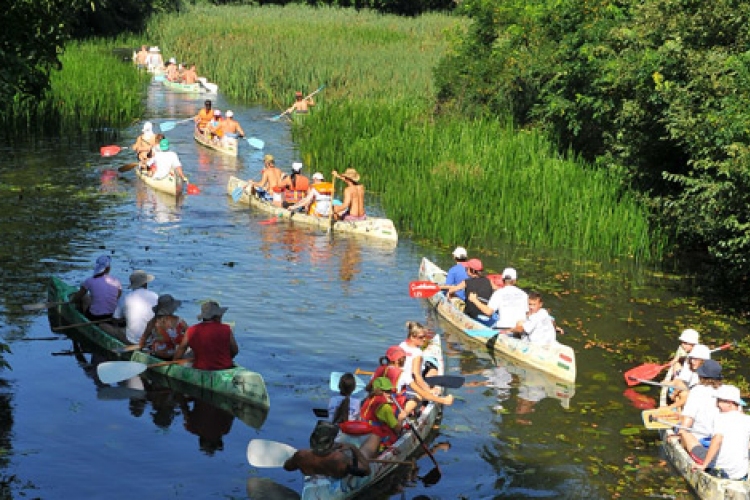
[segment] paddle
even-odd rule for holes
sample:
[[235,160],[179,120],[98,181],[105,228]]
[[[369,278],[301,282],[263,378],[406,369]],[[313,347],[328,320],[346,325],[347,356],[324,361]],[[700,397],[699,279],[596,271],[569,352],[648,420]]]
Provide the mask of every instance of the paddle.
[[69,304],[69,301],[57,301],[55,302],[44,302],[40,303],[28,304],[22,306],[24,310],[29,311],[35,311],[47,309],[53,307],[60,305]]
[[201,193],[201,191],[197,185],[189,183],[189,181],[186,181],[186,188],[187,194],[192,195],[197,195]]
[[260,225],[271,225],[276,223],[278,219],[278,217],[272,217],[272,218],[264,220],[259,222]]
[[167,361],[148,365],[143,363],[130,361],[116,361],[100,363],[97,367],[97,374],[102,382],[108,384],[117,383],[129,379],[142,373],[149,368],[153,368],[175,364],[182,364],[192,361],[189,359],[181,359],[179,360]]
[[[668,367],[672,363],[669,363],[662,365],[655,363],[645,363],[627,371],[624,374],[625,380],[628,386],[638,385],[639,381],[654,379],[664,368]],[[732,342],[733,343],[728,343],[710,351],[712,353],[730,348],[736,343]]]
[[[271,121],[277,121],[292,111],[292,108],[290,108],[278,115],[270,118]],[[325,88],[326,85],[324,84],[313,92],[304,98],[304,100],[306,100],[314,96]]]
[[84,322],[66,325],[51,328],[54,332],[75,328],[82,327],[95,324],[103,323],[112,321],[108,317],[107,319],[103,319]]
[[[412,420],[407,415],[406,419],[411,427],[411,431],[417,439],[435,466],[431,471],[422,478],[423,481],[426,486],[430,486],[436,484],[442,476],[439,465],[437,461],[432,453],[417,430],[416,426]],[[398,402],[396,398],[391,395],[391,399],[400,411],[403,413],[404,411],[400,404]]]
[[[256,467],[266,468],[283,466],[286,461],[296,453],[297,449],[284,443],[269,440],[259,439],[254,439],[249,442],[247,449],[247,459],[249,464]],[[379,459],[368,459],[368,462],[414,466],[414,461],[406,461]]]
[[[674,427],[679,421],[681,415],[672,408],[665,407],[649,410],[645,410],[641,412],[643,424],[648,429],[664,429]],[[662,422],[658,424],[653,423],[661,420]]]
[[139,165],[140,164],[136,162],[134,163],[130,163],[122,166],[118,168],[118,172],[122,172],[121,173],[129,171],[133,169]]
[[[339,390],[339,383],[340,379],[346,372],[337,372],[335,371],[330,373],[330,383],[329,383],[331,391],[338,392]],[[367,384],[363,379],[354,375],[355,381],[355,388],[354,393],[364,390]]]
[[418,298],[422,299],[431,297],[437,293],[441,290],[439,285],[433,282],[429,281],[413,281],[409,283],[409,293],[410,297],[414,298]]
[[159,127],[162,132],[167,132],[175,128],[176,125],[179,124],[185,123],[189,121],[193,121],[195,119],[192,117],[177,121],[169,121],[159,124]]
[[203,77],[200,77],[196,79],[198,80],[198,81],[208,92],[213,93],[217,93],[218,91],[218,85],[207,81],[207,78]]
[[246,138],[246,140],[250,146],[251,146],[256,149],[260,150],[264,149],[265,144],[263,140],[253,137],[249,137],[251,138]]
[[[639,384],[641,384],[639,383],[650,385],[664,387],[671,387],[670,385],[662,383],[656,382],[655,382],[648,380],[639,379],[635,378],[635,379],[631,378],[631,380],[635,380],[636,382],[634,383]],[[636,385],[634,384],[629,384],[632,385]]]
[[106,157],[114,156],[118,154],[122,150],[127,149],[131,149],[127,147],[122,147],[115,145],[107,145],[100,148],[100,152],[101,156]]
[[[431,386],[441,386],[447,388],[459,388],[463,386],[465,382],[465,378],[461,376],[439,375],[437,376],[424,377],[424,380]],[[372,375],[375,373],[371,371],[365,371],[357,368],[354,373],[356,375]]]
[[245,188],[244,186],[239,186],[235,188],[234,188],[231,194],[231,196],[234,202],[239,202],[241,198]]

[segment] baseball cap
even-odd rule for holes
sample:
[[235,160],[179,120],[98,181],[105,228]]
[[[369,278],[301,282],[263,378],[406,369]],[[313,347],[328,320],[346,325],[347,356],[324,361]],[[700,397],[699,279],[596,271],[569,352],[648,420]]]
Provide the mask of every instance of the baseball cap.
[[693,329],[684,329],[679,338],[680,341],[692,344],[699,344],[699,332]]
[[483,265],[480,259],[470,259],[467,263],[467,267],[475,271],[482,271],[483,269]]
[[298,172],[299,171],[303,168],[303,164],[300,162],[295,162],[292,164],[292,168],[293,170]]
[[233,111],[229,110],[228,110],[225,115],[227,117],[233,117],[234,115]]
[[505,268],[502,273],[502,276],[506,279],[513,280],[517,280],[517,271],[513,268],[508,267],[510,268]]
[[394,362],[403,357],[406,357],[406,353],[403,348],[397,345],[388,348],[386,352],[386,356],[389,361]]
[[463,247],[459,246],[454,249],[452,254],[454,258],[466,258],[467,256],[467,250]]
[[736,386],[730,385],[722,385],[714,392],[713,397],[717,399],[734,402],[736,404],[744,406],[745,404],[741,397],[740,390]]
[[722,379],[722,369],[720,364],[716,360],[707,359],[697,370],[696,372],[700,377],[714,379]]
[[688,356],[688,357],[697,359],[710,360],[711,358],[710,351],[707,346],[700,344],[696,344],[692,349]]
[[312,178],[316,180],[324,180],[324,177],[322,173],[318,172],[317,172],[313,174]]

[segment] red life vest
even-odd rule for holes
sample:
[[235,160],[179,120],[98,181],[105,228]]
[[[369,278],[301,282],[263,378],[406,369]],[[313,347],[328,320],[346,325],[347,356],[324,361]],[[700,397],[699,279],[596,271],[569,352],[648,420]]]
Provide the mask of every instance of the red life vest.
[[287,188],[284,192],[284,198],[286,202],[294,204],[303,199],[304,199],[310,186],[308,178],[300,174],[296,174],[295,176],[286,178],[283,185]]
[[397,441],[398,437],[394,431],[389,426],[378,419],[376,413],[384,403],[390,407],[390,398],[383,394],[369,397],[363,401],[360,411],[361,418],[371,424],[373,433],[381,437],[381,442],[387,446],[391,445]]

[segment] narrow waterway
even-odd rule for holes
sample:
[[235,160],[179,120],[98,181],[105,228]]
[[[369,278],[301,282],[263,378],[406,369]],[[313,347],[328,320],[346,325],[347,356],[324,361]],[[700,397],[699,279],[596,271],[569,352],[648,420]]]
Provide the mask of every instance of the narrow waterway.
[[[0,405],[4,488],[14,497],[39,498],[274,498],[266,478],[283,488],[300,489],[303,477],[276,469],[256,469],[248,465],[245,452],[249,440],[262,437],[304,448],[316,421],[311,408],[326,407],[330,371],[372,370],[387,347],[402,340],[406,320],[426,321],[444,334],[449,373],[467,376],[433,443],[443,476],[438,484],[427,488],[418,480],[380,486],[373,498],[491,499],[500,498],[641,498],[649,495],[691,498],[661,459],[655,434],[620,432],[640,425],[640,409],[623,396],[622,372],[650,355],[667,360],[681,328],[700,317],[701,311],[682,297],[684,281],[621,263],[595,263],[501,247],[494,255],[477,255],[494,271],[511,264],[519,270],[520,286],[546,291],[546,304],[568,331],[562,340],[577,351],[578,374],[576,386],[562,386],[527,368],[493,356],[437,319],[425,303],[408,297],[408,283],[415,279],[423,255],[447,268],[454,242],[444,242],[441,248],[420,244],[403,235],[397,246],[322,232],[281,222],[266,224],[267,215],[233,203],[225,192],[229,175],[258,179],[264,152],[273,154],[284,171],[298,158],[288,123],[267,120],[278,111],[227,104],[220,95],[213,98],[218,109],[232,108],[247,134],[266,141],[263,153],[244,144],[237,159],[197,146],[189,122],[166,134],[191,180],[202,192],[176,200],[144,187],[131,172],[117,174],[117,167],[133,161],[127,150],[105,159],[90,144],[40,141],[21,149],[1,148],[0,183],[3,235],[0,245],[3,283],[0,332],[13,351],[5,356],[13,369],[2,372],[6,405]],[[264,374],[272,406],[261,426],[253,427],[234,417],[186,402],[174,393],[102,386],[93,379],[90,354],[73,352],[70,338],[51,331],[45,314],[24,312],[22,305],[46,300],[47,279],[55,274],[76,285],[90,275],[95,258],[104,252],[113,258],[112,272],[125,284],[132,270],[141,268],[157,276],[151,288],[184,301],[179,313],[193,323],[201,301],[212,298],[229,307],[225,320],[233,323],[241,350],[236,362]],[[206,95],[174,94],[154,84],[148,91],[148,118],[156,123],[190,117],[201,107]],[[717,326],[707,337],[715,343],[744,337],[747,332],[732,328],[731,336]],[[140,128],[140,122],[123,132],[120,146],[131,145]],[[433,466],[424,456],[418,462],[422,474]]]

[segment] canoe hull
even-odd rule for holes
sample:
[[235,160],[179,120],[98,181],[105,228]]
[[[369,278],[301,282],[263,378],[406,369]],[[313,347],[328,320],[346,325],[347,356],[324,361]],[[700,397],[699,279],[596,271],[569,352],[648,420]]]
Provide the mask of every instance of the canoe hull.
[[175,92],[188,93],[200,93],[204,90],[200,83],[189,84],[174,82],[164,79],[162,82],[164,86],[170,90]]
[[[571,347],[562,344],[548,345],[536,345],[506,334],[498,334],[472,319],[466,315],[448,299],[445,293],[439,292],[428,299],[442,317],[472,340],[479,342],[501,354],[526,364],[540,371],[567,382],[574,382],[576,377],[576,370],[575,353]],[[446,272],[424,257],[419,268],[419,279],[439,283],[445,283]]]
[[135,169],[137,177],[141,179],[146,184],[155,190],[175,197],[181,195],[184,191],[185,188],[183,180],[177,176],[172,172],[166,177],[158,180],[147,175],[140,167],[136,167]]
[[[388,219],[370,217],[366,220],[353,222],[345,221],[334,221],[332,228],[333,232],[356,234],[398,244],[398,234],[392,221]],[[292,222],[328,230],[331,225],[331,219],[324,217],[320,217],[294,212],[278,207],[247,192],[243,192],[239,200],[240,203],[246,204],[280,218],[288,219]],[[247,182],[233,176],[228,180],[227,191],[230,196],[237,187],[243,188]]]
[[[370,463],[371,475],[364,477],[356,477],[349,476],[341,480],[335,480],[327,477],[309,476],[305,478],[304,488],[301,496],[302,500],[342,500],[354,498],[368,488],[373,487],[398,468],[398,464],[376,463]],[[422,449],[419,441],[412,431],[405,431],[396,443],[378,456],[378,460],[387,460],[404,461],[416,454]],[[422,411],[415,423],[415,429],[426,443],[434,426],[442,416],[442,405],[430,402]],[[438,373],[443,376],[445,368],[440,334],[435,336],[424,351],[424,357],[431,357],[438,361]],[[367,436],[350,436],[340,432],[337,440],[359,445],[365,440]]]
[[234,145],[223,146],[220,144],[216,144],[207,139],[199,132],[196,129],[194,132],[194,140],[203,146],[217,151],[223,154],[234,157],[238,156],[238,147],[239,143],[236,140]]
[[[189,366],[176,364],[149,369],[163,376],[177,380],[187,385],[195,387],[203,391],[216,393],[222,396],[251,404],[266,410],[270,408],[270,401],[262,375],[239,366],[226,370],[208,371],[195,369]],[[101,328],[93,324],[88,324],[75,329],[76,333],[87,340],[110,353],[117,359],[135,361],[147,364],[156,364],[164,360],[142,352],[119,353],[125,344],[108,334]],[[51,325],[87,323],[86,317],[70,304],[61,304],[48,310]],[[52,277],[48,289],[48,297],[55,297],[52,301],[64,301],[78,289]]]

